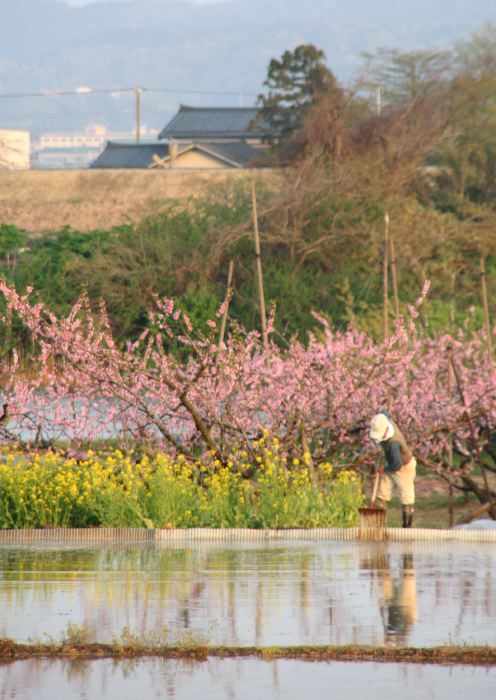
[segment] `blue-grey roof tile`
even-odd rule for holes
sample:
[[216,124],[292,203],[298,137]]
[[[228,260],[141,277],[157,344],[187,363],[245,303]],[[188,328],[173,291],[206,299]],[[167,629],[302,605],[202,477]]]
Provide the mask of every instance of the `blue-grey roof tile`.
[[258,111],[257,107],[225,107],[221,108],[207,107],[189,107],[181,105],[178,113],[164,128],[159,135],[159,139],[168,138],[187,139],[230,138],[261,138],[263,134],[260,128],[250,129],[251,125]]
[[122,169],[126,168],[133,169],[147,168],[153,164],[153,157],[156,153],[161,159],[168,155],[168,145],[163,143],[143,143],[125,144],[109,141],[103,151],[90,166],[92,168]]
[[[89,167],[97,169],[142,169],[150,167],[154,163],[153,156],[156,155],[165,159],[169,153],[168,143],[149,143],[143,144],[114,142],[108,141],[105,149]],[[226,167],[245,167],[254,163],[261,155],[261,149],[241,141],[237,142],[226,142],[222,143],[202,141],[198,143],[192,142],[179,150],[178,157],[184,152],[195,148],[220,160],[225,163]]]
[[258,148],[243,142],[228,142],[224,143],[212,142],[202,142],[197,145],[199,147],[215,156],[236,167],[244,167],[256,162],[261,157],[262,151]]

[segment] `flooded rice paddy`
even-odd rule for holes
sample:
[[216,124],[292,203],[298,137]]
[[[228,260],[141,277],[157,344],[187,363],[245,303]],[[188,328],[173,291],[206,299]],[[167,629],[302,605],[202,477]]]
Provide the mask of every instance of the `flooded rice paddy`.
[[194,638],[213,645],[266,646],[359,644],[425,646],[456,644],[496,646],[496,548],[490,544],[308,542],[278,543],[259,544],[218,544],[100,546],[0,546],[0,637],[10,637],[20,642],[60,639],[70,625],[87,625],[98,642],[112,642],[126,628],[139,637],[163,633],[165,628],[171,640]]
[[324,662],[315,663],[295,661],[217,660],[204,662],[167,661],[156,659],[142,659],[124,662],[100,661],[73,661],[32,659],[0,666],[0,697],[18,700],[102,700],[154,698],[217,700],[225,698],[231,700],[251,700],[258,698],[265,700],[300,700],[307,695],[313,699],[382,700],[387,697],[396,700],[417,700],[425,698],[440,700],[453,700],[473,697],[482,700],[493,699],[496,685],[496,669],[456,666],[448,667],[427,665]]
[[[492,544],[293,542],[258,544],[218,544],[87,546],[0,546],[0,636],[26,642],[63,638],[70,626],[87,625],[95,639],[103,642],[117,639],[125,627],[138,638],[166,633],[172,640],[204,641],[210,644],[270,646],[344,644],[435,646],[442,644],[496,645],[496,548]],[[494,697],[496,667],[395,663],[243,659],[171,660],[148,658],[129,660],[82,660],[30,658],[0,664],[0,698],[19,700],[67,700],[157,698],[253,700],[299,699],[310,691],[313,699],[327,698],[415,700],[419,698],[453,699],[473,696],[483,700]]]

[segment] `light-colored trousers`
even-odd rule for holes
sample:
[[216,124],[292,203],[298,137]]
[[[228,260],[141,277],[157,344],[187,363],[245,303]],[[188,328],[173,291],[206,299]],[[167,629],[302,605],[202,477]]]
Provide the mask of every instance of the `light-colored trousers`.
[[416,461],[413,456],[410,461],[401,467],[398,471],[390,473],[384,472],[381,476],[377,498],[386,502],[390,501],[392,497],[394,488],[398,489],[398,494],[402,505],[413,505],[415,501],[414,481],[416,476]]

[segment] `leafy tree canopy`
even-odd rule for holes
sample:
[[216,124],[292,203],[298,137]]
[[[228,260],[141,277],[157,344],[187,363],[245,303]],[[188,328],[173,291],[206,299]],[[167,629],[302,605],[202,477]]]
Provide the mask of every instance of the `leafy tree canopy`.
[[263,84],[268,89],[267,93],[259,95],[258,102],[260,109],[257,121],[266,131],[266,140],[271,143],[287,140],[295,131],[301,127],[308,110],[321,95],[333,92],[341,92],[335,77],[326,65],[325,53],[312,44],[305,44],[296,47],[293,51],[286,50],[280,60],[274,58],[269,62],[267,77]]
[[386,104],[395,105],[407,103],[418,98],[429,96],[439,91],[446,81],[448,77],[452,57],[450,51],[438,51],[422,50],[403,52],[397,49],[379,48],[375,52],[362,54],[367,61],[368,75],[368,82],[381,89],[382,96]]

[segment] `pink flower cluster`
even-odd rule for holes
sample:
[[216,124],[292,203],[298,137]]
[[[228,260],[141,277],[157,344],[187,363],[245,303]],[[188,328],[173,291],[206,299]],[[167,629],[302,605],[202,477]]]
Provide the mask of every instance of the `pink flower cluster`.
[[[451,438],[463,450],[475,432],[482,445],[494,431],[496,423],[496,370],[483,334],[429,337],[418,330],[413,319],[400,323],[388,342],[378,342],[352,328],[344,332],[334,331],[324,319],[314,314],[320,325],[305,343],[293,341],[284,349],[271,340],[265,349],[257,332],[228,335],[219,347],[217,325],[213,320],[206,334],[199,333],[170,300],[158,301],[150,316],[150,328],[139,339],[121,348],[114,342],[104,307],[94,316],[84,295],[66,317],[59,319],[41,304],[31,304],[29,294],[22,296],[1,281],[0,290],[29,333],[36,349],[27,372],[20,369],[15,351],[1,369],[3,400],[9,404],[9,431],[27,439],[69,439],[75,443],[111,435],[152,441],[164,449],[191,455],[210,449],[221,460],[233,459],[239,451],[248,450],[264,428],[279,439],[283,450],[295,454],[304,452],[303,440],[309,444],[314,461],[331,457],[336,464],[366,464],[374,455],[367,433],[371,416],[380,409],[388,407],[407,435],[417,454],[430,462],[441,461]],[[449,370],[448,353],[450,347],[464,397]],[[183,348],[187,359],[177,360],[177,344]]]

